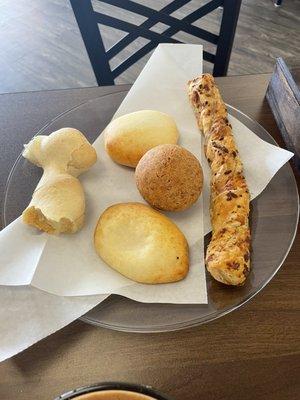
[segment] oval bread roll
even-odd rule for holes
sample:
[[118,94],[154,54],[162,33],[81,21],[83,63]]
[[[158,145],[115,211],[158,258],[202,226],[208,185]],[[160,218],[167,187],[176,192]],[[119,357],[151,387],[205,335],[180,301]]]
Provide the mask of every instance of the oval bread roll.
[[123,165],[131,167],[136,167],[141,157],[150,149],[158,145],[167,143],[172,144],[176,144],[179,136],[178,130],[174,119],[170,116],[162,112],[151,110],[143,110],[124,115],[114,120],[108,125],[104,131],[105,139],[105,148],[110,157],[116,162]]
[[107,208],[100,217],[97,224],[94,235],[94,242],[95,248],[99,256],[110,266],[126,277],[137,282],[151,284],[165,283],[179,281],[185,277],[189,268],[188,245],[184,235],[179,229],[170,219],[149,207],[140,203],[120,203]]

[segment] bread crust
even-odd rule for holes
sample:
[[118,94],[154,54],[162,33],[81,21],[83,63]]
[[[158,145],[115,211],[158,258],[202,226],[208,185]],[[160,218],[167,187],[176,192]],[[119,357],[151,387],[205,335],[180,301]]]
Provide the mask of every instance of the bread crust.
[[208,270],[215,279],[227,285],[243,285],[250,270],[250,244],[249,211],[250,197],[246,181],[243,172],[243,168],[232,132],[232,128],[228,120],[227,110],[213,77],[209,74],[204,74],[188,82],[188,95],[194,110],[198,125],[205,138],[205,154],[210,166],[212,175],[211,182],[211,203],[210,207],[212,228],[212,237],[207,249],[206,258],[206,265]]
[[184,278],[188,272],[189,267],[188,244],[183,234],[175,224],[167,217],[154,210],[150,207],[141,203],[120,203],[109,207],[103,212],[98,221],[94,234],[94,242],[95,250],[104,262],[128,278],[137,282],[151,284],[166,283],[178,281]]
[[166,143],[176,144],[179,136],[179,133],[175,121],[170,115],[154,110],[141,110],[128,114],[124,115],[115,119],[108,125],[104,131],[105,143],[105,147],[106,151],[113,160],[119,164],[135,168],[139,161],[146,152],[155,146]]
[[31,162],[44,169],[43,175],[36,188],[32,196],[31,202],[22,214],[22,218],[25,223],[51,234],[68,233],[74,233],[81,229],[84,222],[85,206],[85,201],[84,192],[79,180],[77,178],[80,174],[89,169],[97,160],[97,156],[96,151],[81,132],[73,128],[63,128],[52,133],[48,136],[40,135],[36,136],[26,145],[22,155]]
[[164,144],[156,147],[148,151],[142,158],[138,164],[135,173],[136,184],[143,198],[153,207],[160,210],[169,211],[181,211],[186,209],[193,205],[198,199],[202,191],[203,179],[202,169],[198,160],[194,155],[187,150],[177,145]]

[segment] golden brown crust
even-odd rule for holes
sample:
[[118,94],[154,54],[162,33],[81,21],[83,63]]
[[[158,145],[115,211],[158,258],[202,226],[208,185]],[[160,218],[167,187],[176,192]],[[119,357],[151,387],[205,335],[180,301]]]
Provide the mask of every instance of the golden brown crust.
[[165,144],[156,147],[148,151],[142,158],[138,164],[135,173],[136,183],[139,190],[144,199],[153,207],[161,210],[170,211],[181,211],[188,208],[197,201],[202,190],[203,180],[203,176],[202,169],[198,160],[194,155],[187,150],[177,145]]
[[207,269],[216,280],[229,285],[243,285],[250,269],[250,250],[249,209],[250,197],[243,171],[243,167],[227,116],[227,110],[212,76],[208,73],[203,75],[188,82],[189,97],[195,113],[199,127],[205,137],[205,154],[210,165],[212,174],[211,183],[211,207],[212,239],[207,249],[206,260]]
[[154,110],[141,110],[128,114],[124,115],[113,120],[106,128],[104,132],[105,142],[105,148],[110,157],[116,162],[123,165],[135,168],[142,157],[147,151],[160,144],[169,143],[173,144],[177,143],[179,133],[175,121],[170,115]]
[[109,207],[103,212],[98,221],[94,234],[94,243],[96,251],[104,262],[128,278],[141,283],[153,284],[175,282],[184,278],[188,272],[189,266],[189,255],[188,244],[183,234],[175,224],[169,218],[148,206],[140,203],[120,203]]

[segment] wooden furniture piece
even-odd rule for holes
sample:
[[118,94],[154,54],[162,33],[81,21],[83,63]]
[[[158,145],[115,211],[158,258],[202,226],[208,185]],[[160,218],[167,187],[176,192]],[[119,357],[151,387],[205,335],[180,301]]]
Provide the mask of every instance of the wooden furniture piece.
[[294,161],[297,169],[300,173],[300,91],[299,87],[294,80],[287,66],[282,58],[278,58],[267,90],[266,97],[272,110],[274,116],[287,148],[295,154]]
[[[0,399],[11,400],[49,400],[69,389],[98,381],[119,380],[152,385],[176,400],[222,399],[239,400],[250,400],[254,399],[275,400],[297,399],[300,391],[300,337],[300,231],[290,252],[280,271],[262,292],[240,309],[208,324],[182,331],[159,334],[132,334],[101,329],[76,321],[16,356],[0,364]],[[50,119],[63,111],[84,101],[107,93],[128,88],[116,86],[56,91],[0,95],[0,111],[1,131],[0,140],[1,154],[0,183],[2,192],[3,184],[15,159],[28,139]],[[271,74],[218,78],[217,82],[226,102],[246,113],[265,127],[282,147],[284,144],[265,97],[266,90]]]
[[[214,64],[213,76],[226,76],[233,42],[241,4],[241,0],[212,0],[180,20],[170,15],[191,1],[189,0],[174,0],[158,11],[140,3],[129,0],[99,0],[99,2],[111,5],[147,18],[142,24],[136,25],[94,10],[91,0],[70,0],[89,58],[99,85],[112,85],[117,77],[156,47],[158,43],[180,43],[173,36],[180,31],[187,33],[198,38],[216,45],[216,54],[203,51],[203,59]],[[192,24],[201,18],[218,8],[222,6],[223,12],[219,35],[207,31]],[[150,41],[119,64],[116,68],[112,69],[109,62],[138,37],[142,37]],[[109,49],[105,48],[98,25],[103,25],[127,32],[125,36]],[[158,23],[164,23],[167,27],[162,33],[158,33],[151,29]]]

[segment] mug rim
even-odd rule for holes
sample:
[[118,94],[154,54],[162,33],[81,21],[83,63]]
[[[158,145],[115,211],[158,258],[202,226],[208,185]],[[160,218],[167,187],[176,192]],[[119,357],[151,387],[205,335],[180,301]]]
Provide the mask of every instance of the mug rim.
[[151,386],[147,385],[138,384],[116,381],[110,381],[108,382],[102,382],[82,387],[80,387],[64,393],[54,399],[55,400],[67,400],[76,399],[78,396],[99,391],[112,390],[117,390],[130,391],[132,392],[150,396],[154,398],[154,400],[173,400],[160,392],[159,392]]

